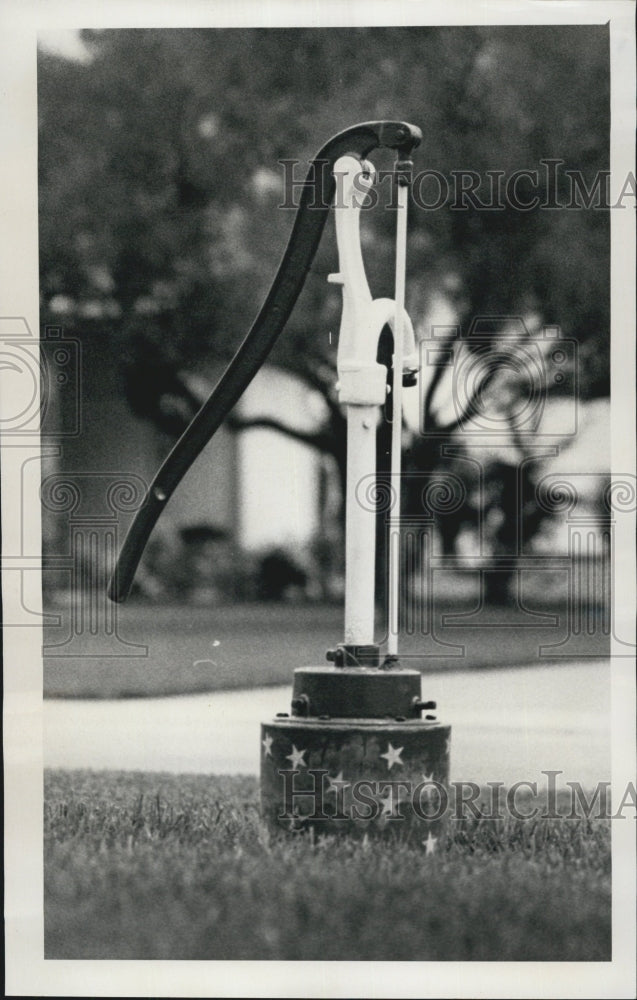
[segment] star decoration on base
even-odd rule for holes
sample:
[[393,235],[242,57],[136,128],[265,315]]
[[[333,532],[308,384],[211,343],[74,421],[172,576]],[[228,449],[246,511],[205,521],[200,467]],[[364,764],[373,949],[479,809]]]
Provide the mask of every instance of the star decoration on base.
[[379,819],[383,820],[388,816],[392,814],[394,805],[392,796],[390,791],[390,793],[380,800],[382,810],[380,814]]
[[422,792],[429,802],[434,791],[436,790],[434,784],[434,776],[433,772],[429,775],[422,774],[424,784],[431,787],[425,787]]
[[307,766],[303,758],[307,750],[298,750],[294,744],[292,746],[292,753],[284,758],[291,761],[292,767],[295,769],[301,766]]
[[436,845],[438,838],[434,837],[430,830],[426,839],[421,842],[425,848],[426,855],[430,855],[434,853]]
[[268,734],[266,734],[265,738],[261,741],[264,748],[266,758],[267,756],[272,757],[271,746],[272,748],[273,738]]
[[399,765],[403,765],[404,763],[401,758],[401,754],[404,748],[405,747],[394,748],[391,742],[389,742],[387,752],[379,755],[387,760],[387,769],[390,771],[394,764]]
[[398,809],[401,803],[407,801],[410,797],[408,790],[402,786],[396,789],[397,794],[394,799],[394,790],[390,788],[387,789],[387,794],[379,798],[378,800],[382,808],[379,818],[381,822],[394,814],[394,808]]
[[303,826],[307,821],[307,817],[303,817],[296,814],[294,814],[288,821],[289,828],[290,832],[297,833],[303,831]]
[[329,784],[326,790],[326,794],[333,793],[337,794],[339,790],[348,787],[352,783],[343,779],[342,769],[335,778],[328,777]]

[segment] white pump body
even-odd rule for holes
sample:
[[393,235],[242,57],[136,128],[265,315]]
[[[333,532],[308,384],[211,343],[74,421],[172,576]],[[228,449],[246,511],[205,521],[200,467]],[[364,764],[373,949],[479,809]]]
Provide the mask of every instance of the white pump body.
[[[398,312],[395,300],[384,298],[373,300],[366,277],[360,238],[360,213],[368,191],[374,183],[374,168],[353,156],[343,156],[337,160],[333,171],[337,181],[337,192],[334,209],[340,272],[328,276],[328,282],[342,286],[342,312],[337,359],[339,401],[347,406],[346,567],[345,598],[345,644],[368,645],[374,643],[376,516],[372,505],[362,508],[355,493],[360,482],[376,472],[376,428],[387,393],[387,369],[376,361],[380,336],[386,324],[394,331],[398,329],[402,342],[394,357],[401,357],[399,380],[402,386],[402,374],[416,372],[419,366],[412,323],[403,305]],[[394,420],[401,421],[401,414],[394,409]]]

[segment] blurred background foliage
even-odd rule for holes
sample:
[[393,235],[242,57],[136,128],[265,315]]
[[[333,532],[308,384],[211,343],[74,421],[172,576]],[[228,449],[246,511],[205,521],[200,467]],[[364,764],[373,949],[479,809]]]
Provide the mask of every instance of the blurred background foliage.
[[[608,32],[601,26],[239,30],[113,30],[81,33],[91,58],[79,63],[41,52],[39,65],[41,281],[44,318],[67,309],[90,318],[113,317],[127,361],[194,367],[205,357],[230,358],[270,285],[292,223],[292,212],[276,209],[283,199],[282,159],[299,159],[296,177],[303,178],[307,161],[332,134],[360,120],[398,117],[420,125],[425,140],[416,154],[416,169],[487,171],[540,170],[540,159],[560,158],[561,199],[569,203],[567,169],[582,170],[589,187],[599,171],[608,169],[609,103]],[[585,359],[580,388],[584,398],[608,393],[609,217],[602,209],[453,211],[448,204],[436,211],[411,211],[408,298],[416,324],[440,289],[453,296],[462,323],[477,314],[537,314],[579,341]],[[332,367],[336,341],[328,342],[327,330],[338,328],[339,296],[324,280],[336,260],[329,226],[308,284],[273,360],[321,384],[321,364]],[[366,260],[373,295],[392,294],[392,214],[381,207],[368,218]],[[391,156],[378,156],[376,166],[391,167]]]
[[[551,323],[579,344],[579,400],[609,395],[609,210],[573,205],[568,170],[580,171],[588,190],[609,166],[609,40],[607,26],[554,26],[227,30],[114,30],[81,32],[87,58],[70,61],[43,48],[39,55],[40,261],[43,323],[63,321],[70,330],[87,325],[109,339],[120,362],[121,386],[133,410],[174,439],[185,427],[203,398],[190,377],[230,360],[270,287],[293,222],[293,212],[280,207],[285,198],[283,160],[298,160],[294,178],[303,180],[309,160],[331,135],[359,121],[388,118],[412,121],[423,129],[424,141],[414,156],[416,170],[436,170],[451,180],[451,171],[538,172],[540,204],[548,194],[542,160],[560,160],[556,194],[562,210],[504,208],[500,210],[452,209],[453,198],[437,210],[411,209],[406,303],[420,337],[441,300],[465,330],[476,315],[523,316],[535,329]],[[333,228],[328,225],[304,290],[271,360],[321,394],[325,404],[324,424],[315,432],[290,426],[282,429],[333,457],[342,479],[345,469],[345,421],[333,391],[341,293],[324,280],[338,266]],[[394,213],[386,210],[390,187],[385,183],[377,209],[366,212],[361,234],[372,295],[393,297]],[[410,467],[430,469],[440,462],[441,439],[412,441]],[[372,156],[377,168],[391,169],[394,154],[382,150]],[[427,426],[442,427],[428,398]],[[387,440],[379,433],[379,468],[387,456]],[[500,493],[507,491],[507,477],[495,464]],[[524,199],[534,193],[521,182],[518,190]],[[573,392],[568,379],[553,392]],[[453,526],[454,539],[461,524],[460,513]],[[538,527],[529,516],[528,536]]]

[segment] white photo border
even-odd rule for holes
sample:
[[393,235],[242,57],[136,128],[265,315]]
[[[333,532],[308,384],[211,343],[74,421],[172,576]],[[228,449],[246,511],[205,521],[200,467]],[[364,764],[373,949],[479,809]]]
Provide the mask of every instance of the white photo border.
[[[5,839],[6,995],[297,997],[633,997],[635,977],[635,824],[613,823],[613,959],[607,963],[461,963],[265,962],[45,961],[43,957],[42,766],[42,630],[30,621],[5,631]],[[1,132],[4,152],[0,161],[3,244],[0,260],[0,297],[3,318],[24,317],[37,342],[39,326],[38,277],[36,38],[39,31],[91,27],[248,27],[467,24],[610,24],[611,62],[611,196],[619,194],[623,178],[635,170],[635,4],[630,0],[486,0],[480,3],[419,0],[390,4],[383,0],[317,0],[313,4],[287,0],[229,2],[124,0],[111,5],[64,0],[5,0],[0,17]],[[611,212],[611,404],[613,473],[635,473],[635,211]],[[635,679],[632,661],[617,657],[612,664],[613,789],[618,801],[628,781],[634,781],[635,739]],[[32,539],[40,536],[39,497],[22,497],[18,461],[23,439],[2,440],[2,503],[3,555],[11,556],[11,532],[22,517],[22,528]],[[624,635],[635,615],[634,524],[619,541],[614,593],[620,596]],[[20,603],[12,574],[3,574],[3,607],[18,614]],[[6,407],[14,406],[0,372]],[[37,460],[32,439],[23,444]]]

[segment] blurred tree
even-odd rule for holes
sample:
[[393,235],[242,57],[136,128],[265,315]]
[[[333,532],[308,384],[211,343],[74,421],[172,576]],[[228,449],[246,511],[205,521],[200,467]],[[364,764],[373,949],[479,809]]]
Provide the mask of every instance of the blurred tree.
[[[176,436],[196,409],[197,399],[179,373],[230,359],[270,285],[292,223],[292,213],[278,208],[283,200],[281,159],[299,159],[296,178],[304,177],[304,165],[330,135],[359,120],[401,117],[421,125],[425,139],[415,158],[416,170],[439,171],[451,186],[443,205],[431,209],[436,190],[424,184],[410,216],[408,307],[422,334],[438,300],[444,301],[464,328],[475,315],[520,315],[560,325],[564,336],[576,338],[586,362],[580,372],[580,396],[586,398],[609,392],[609,211],[577,204],[568,170],[580,171],[589,192],[609,161],[609,39],[607,26],[566,26],[228,30],[115,30],[82,32],[93,58],[80,64],[41,52],[39,62],[40,174],[40,258],[43,319],[81,323],[83,317],[118,318],[115,350],[122,360],[122,386],[135,410]],[[329,226],[305,289],[271,359],[325,398],[325,424],[312,436],[293,427],[280,428],[332,455],[344,473],[344,421],[333,390],[340,297],[324,280],[336,262],[334,239]],[[388,186],[378,206],[366,213],[362,229],[373,295],[393,295],[393,212],[387,210]],[[517,170],[537,171],[537,179],[521,177],[515,190],[523,201],[539,193],[538,207],[481,208],[490,201],[489,183],[503,183]],[[440,439],[415,439],[410,459],[417,468],[433,468],[440,462]],[[428,427],[444,427],[435,392],[426,399]],[[483,181],[476,191],[458,197],[454,187],[471,186],[471,170]],[[378,152],[377,167],[391,168],[391,157]],[[382,462],[388,446],[381,433],[378,451]],[[553,185],[547,160],[558,161]],[[557,199],[563,210],[541,207]]]
[[[415,166],[444,173],[470,169],[485,179],[487,171],[539,170],[539,193],[547,188],[540,159],[563,160],[557,179],[563,204],[570,204],[569,168],[583,170],[589,187],[608,163],[608,33],[601,25],[529,28],[314,29],[258,30],[117,30],[83,33],[94,54],[88,65],[41,54],[39,80],[40,140],[41,275],[44,309],[66,297],[81,309],[104,307],[120,313],[125,337],[131,315],[144,316],[150,332],[157,312],[173,315],[170,351],[187,366],[214,352],[229,356],[267,289],[291,224],[291,212],[276,210],[283,192],[279,159],[298,158],[303,164],[329,135],[357,119],[400,117],[417,121],[426,136]],[[410,293],[421,309],[453,277],[461,320],[474,315],[538,312],[583,342],[595,341],[598,371],[587,375],[587,392],[603,392],[608,318],[608,211],[592,209],[474,210],[468,197],[454,207],[452,196],[441,209],[411,211]],[[312,342],[331,361],[323,323],[335,325],[340,302],[322,281],[335,255],[331,236],[317,259],[316,272],[291,322],[289,336]],[[369,273],[375,294],[391,294],[392,214],[381,205],[369,214]],[[280,364],[302,367],[305,350],[291,350],[288,336],[276,356]],[[486,180],[478,194],[487,199]]]

